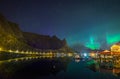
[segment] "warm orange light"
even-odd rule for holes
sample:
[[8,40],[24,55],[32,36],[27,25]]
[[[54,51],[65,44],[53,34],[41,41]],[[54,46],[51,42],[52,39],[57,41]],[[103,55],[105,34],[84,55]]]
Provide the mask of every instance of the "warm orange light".
[[111,52],[109,50],[105,50],[102,52]]
[[95,57],[95,53],[90,53],[91,58],[92,57]]
[[119,45],[114,45],[112,46],[111,47],[111,51],[114,52],[119,52],[118,49],[119,51],[120,47]]
[[18,49],[17,51],[16,49],[15,53],[19,53]]
[[25,54],[28,54],[30,52],[26,51]]
[[71,57],[72,55],[72,53],[68,53],[68,56]]
[[9,52],[14,52],[11,50],[9,50]]
[[2,48],[0,48],[0,51],[2,51]]
[[111,54],[115,55],[116,53],[116,55],[120,54],[120,45],[115,44],[111,46]]

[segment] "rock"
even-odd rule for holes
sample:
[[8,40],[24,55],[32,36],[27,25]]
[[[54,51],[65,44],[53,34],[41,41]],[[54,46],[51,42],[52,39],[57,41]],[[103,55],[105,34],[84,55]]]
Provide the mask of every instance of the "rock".
[[29,50],[33,49],[31,50],[38,49],[43,49],[48,50],[46,49],[56,50],[66,47],[67,47],[67,43],[65,39],[61,40],[55,36],[49,37],[51,36],[45,35],[41,35],[33,33],[27,32],[25,32],[21,31],[21,30],[18,25],[18,24],[8,21],[4,16],[0,14],[0,47],[2,47],[4,49],[10,50],[9,49],[15,50],[19,49],[17,50]]
[[62,48],[64,45],[67,45],[63,43],[65,42],[59,39],[55,36],[51,37],[47,35],[39,35],[34,33],[24,32],[23,31],[23,35],[24,37],[27,42],[27,44],[31,46],[32,47],[39,49],[53,49],[53,50]]

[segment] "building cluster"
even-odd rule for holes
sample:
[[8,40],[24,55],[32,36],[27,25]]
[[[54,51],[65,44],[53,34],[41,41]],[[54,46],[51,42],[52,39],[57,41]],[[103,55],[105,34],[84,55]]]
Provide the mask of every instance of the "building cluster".
[[99,53],[93,52],[91,52],[90,55],[91,57],[96,59],[98,62],[103,63],[105,64],[103,65],[108,65],[109,63],[109,66],[111,62],[113,66],[117,68],[120,68],[120,43],[117,43],[113,45],[110,47],[110,50],[105,50],[97,52]]

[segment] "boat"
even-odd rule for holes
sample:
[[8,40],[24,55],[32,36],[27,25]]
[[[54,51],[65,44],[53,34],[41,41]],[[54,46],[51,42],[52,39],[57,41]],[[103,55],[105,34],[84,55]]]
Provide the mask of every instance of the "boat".
[[78,55],[75,55],[75,59],[80,59],[80,55],[76,54]]

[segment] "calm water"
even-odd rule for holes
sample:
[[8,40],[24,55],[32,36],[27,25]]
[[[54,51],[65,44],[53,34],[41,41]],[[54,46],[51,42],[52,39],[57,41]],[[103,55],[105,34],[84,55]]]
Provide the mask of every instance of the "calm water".
[[[120,79],[120,77],[119,76],[115,76],[115,75],[116,74],[112,74],[113,70],[104,70],[102,69],[96,72],[95,72],[87,67],[86,62],[81,60],[82,61],[78,60],[74,60],[73,58],[49,58],[33,57],[25,57],[21,58],[11,59],[8,60],[0,61],[0,79]],[[117,69],[118,71],[120,70],[118,69]],[[115,73],[115,69],[114,72]]]

